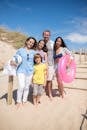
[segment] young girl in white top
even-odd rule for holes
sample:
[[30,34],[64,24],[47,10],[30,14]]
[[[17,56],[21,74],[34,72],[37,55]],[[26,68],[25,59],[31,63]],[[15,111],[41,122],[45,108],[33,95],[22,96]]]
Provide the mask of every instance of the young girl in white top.
[[44,40],[40,40],[37,45],[37,53],[39,53],[40,54],[42,58],[42,62],[45,62],[46,64],[47,60],[47,53],[43,51],[43,48],[45,44]]
[[66,54],[69,54],[70,55],[70,59],[68,63],[67,64],[67,68],[68,68],[71,62],[71,61],[73,58],[70,51],[68,50],[66,45],[61,37],[57,37],[54,44],[54,56],[55,70],[58,84],[58,88],[60,96],[62,96],[63,99],[64,95],[64,90],[63,83],[59,76],[57,72],[58,63],[60,58]]

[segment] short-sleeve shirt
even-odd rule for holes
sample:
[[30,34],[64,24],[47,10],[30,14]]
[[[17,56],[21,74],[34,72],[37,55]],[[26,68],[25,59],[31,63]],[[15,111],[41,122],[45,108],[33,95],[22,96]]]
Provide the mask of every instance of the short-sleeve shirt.
[[38,64],[34,65],[34,70],[33,79],[33,83],[36,84],[44,84],[45,78],[46,64],[42,63],[40,64]]
[[42,50],[37,50],[36,52],[40,54],[42,58],[42,61],[43,63],[46,62],[44,56],[45,58],[45,52]]
[[33,60],[34,56],[36,53],[36,51],[32,49],[30,49],[27,53],[26,48],[19,48],[21,49],[17,49],[19,50],[15,53],[21,56],[22,58],[22,63],[18,66],[17,71],[17,73],[24,73],[25,75],[29,75],[33,74],[34,61]]

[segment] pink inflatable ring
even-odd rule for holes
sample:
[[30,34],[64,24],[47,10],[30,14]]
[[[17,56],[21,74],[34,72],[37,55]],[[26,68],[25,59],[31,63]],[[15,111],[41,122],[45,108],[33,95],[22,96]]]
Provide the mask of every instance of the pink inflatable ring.
[[70,58],[70,56],[68,55],[66,55],[64,56],[63,57],[59,59],[58,68],[58,74],[61,80],[65,82],[65,83],[69,83],[73,81],[75,79],[76,71],[76,65],[74,60],[73,58],[68,69],[67,68],[67,64]]

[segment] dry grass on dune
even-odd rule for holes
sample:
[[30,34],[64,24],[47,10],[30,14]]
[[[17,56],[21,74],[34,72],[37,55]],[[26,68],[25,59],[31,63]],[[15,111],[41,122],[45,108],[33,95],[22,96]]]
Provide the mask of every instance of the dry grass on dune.
[[20,48],[24,43],[26,39],[28,36],[24,34],[20,33],[22,32],[16,31],[11,31],[11,30],[1,26],[0,29],[0,41],[2,41],[7,42],[7,43],[12,45],[12,46],[16,48]]

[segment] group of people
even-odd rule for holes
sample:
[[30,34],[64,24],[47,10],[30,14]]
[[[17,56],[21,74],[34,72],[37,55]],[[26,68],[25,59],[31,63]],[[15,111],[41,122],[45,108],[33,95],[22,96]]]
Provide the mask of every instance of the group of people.
[[[67,64],[67,67],[69,67],[70,63],[73,58],[70,51],[68,50],[64,41],[61,37],[57,37],[54,42],[51,40],[50,39],[51,33],[49,30],[45,30],[43,33],[43,39],[38,42],[36,40],[34,37],[31,37],[27,38],[23,47],[17,50],[16,54],[21,56],[22,58],[22,62],[17,68],[17,74],[19,85],[17,92],[17,107],[18,107],[23,104],[23,105],[27,103],[27,100],[29,92],[29,88],[32,83],[33,91],[33,104],[36,105],[39,103],[40,103],[40,99],[44,92],[46,92],[51,100],[52,100],[52,82],[54,75],[56,75],[58,84],[58,88],[60,96],[63,98],[64,96],[64,90],[63,83],[59,76],[57,72],[58,68],[58,64],[59,60],[63,55],[68,54],[70,55],[70,60]],[[11,61],[11,65],[16,65],[16,63],[15,61]]]

